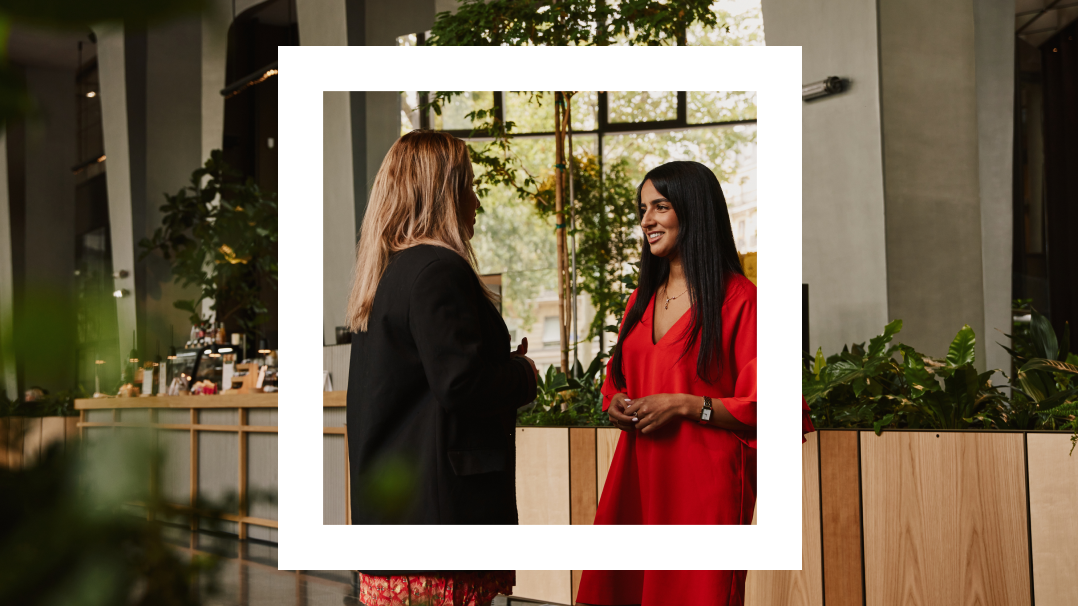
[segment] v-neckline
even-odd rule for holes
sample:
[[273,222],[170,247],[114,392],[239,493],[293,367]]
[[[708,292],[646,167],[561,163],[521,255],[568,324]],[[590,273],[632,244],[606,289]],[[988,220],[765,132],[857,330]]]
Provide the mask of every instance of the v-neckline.
[[656,320],[655,315],[655,311],[657,304],[658,295],[657,291],[653,296],[650,307],[650,332],[649,337],[654,347],[663,342],[666,336],[674,330],[690,313],[692,309],[692,305],[684,312],[679,317],[657,341],[655,338]]

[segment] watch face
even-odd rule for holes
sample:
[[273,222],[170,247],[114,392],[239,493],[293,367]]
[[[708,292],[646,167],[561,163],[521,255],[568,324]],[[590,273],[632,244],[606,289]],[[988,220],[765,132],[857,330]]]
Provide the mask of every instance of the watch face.
[[709,421],[711,416],[711,412],[713,412],[709,409],[704,409],[702,412],[702,417],[701,415],[702,420],[707,421]]

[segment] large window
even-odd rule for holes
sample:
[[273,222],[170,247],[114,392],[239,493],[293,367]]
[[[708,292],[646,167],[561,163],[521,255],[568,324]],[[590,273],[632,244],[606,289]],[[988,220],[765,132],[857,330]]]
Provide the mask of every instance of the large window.
[[[572,148],[578,177],[585,161],[597,163],[606,191],[621,193],[603,199],[607,212],[627,215],[635,222],[635,203],[631,195],[647,170],[671,160],[694,160],[709,166],[722,185],[737,247],[742,254],[756,252],[756,96],[754,92],[584,91],[572,97]],[[473,243],[482,273],[502,275],[503,315],[516,341],[529,336],[530,354],[540,367],[559,363],[559,346],[556,330],[558,314],[555,221],[536,212],[534,200],[519,197],[511,187],[493,187],[483,200],[483,211]],[[416,110],[431,97],[428,93],[406,92],[401,95],[401,133],[417,128],[432,128],[452,133],[480,149],[491,139],[475,131],[466,114],[492,108],[499,119],[513,123],[511,149],[524,171],[542,185],[554,176],[554,93],[487,91],[463,93],[441,109],[441,114]],[[613,335],[586,339],[594,314],[589,297],[579,292],[576,304],[578,319],[572,339],[577,342],[579,359],[584,366],[600,349],[608,350]],[[620,163],[621,188],[614,187],[609,168]]]

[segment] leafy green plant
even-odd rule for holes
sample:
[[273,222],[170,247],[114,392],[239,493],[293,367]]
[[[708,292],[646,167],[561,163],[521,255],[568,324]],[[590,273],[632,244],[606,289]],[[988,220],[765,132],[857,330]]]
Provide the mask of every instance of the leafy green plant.
[[996,412],[1006,396],[989,381],[993,372],[978,373],[974,367],[975,334],[968,325],[959,330],[943,360],[930,358],[903,344],[890,344],[902,327],[902,320],[895,320],[887,325],[882,334],[870,340],[867,347],[863,343],[844,348],[842,352],[824,359],[821,349],[803,371],[803,393],[809,404],[814,424],[822,428],[845,427],[872,427],[877,434],[889,427],[956,429],[975,426],[992,427],[997,422]]
[[171,262],[174,281],[185,287],[194,286],[199,288],[197,298],[174,301],[174,307],[190,313],[191,323],[202,323],[201,306],[203,300],[212,300],[217,322],[227,322],[252,338],[257,336],[258,326],[268,319],[268,310],[263,300],[263,287],[268,286],[276,297],[277,281],[277,203],[275,193],[262,191],[250,176],[246,178],[225,164],[220,150],[213,150],[205,165],[192,173],[189,185],[173,195],[165,195],[167,202],[162,208],[162,224],[150,238],[144,238],[138,245],[143,249],[140,260],[156,251]]
[[625,0],[616,4],[594,0],[569,0],[538,4],[530,0],[461,0],[456,11],[439,13],[431,30],[430,45],[449,46],[549,45],[553,46],[610,45],[620,42],[632,45],[686,44],[686,28],[697,22],[712,28],[718,25],[717,13],[711,9],[712,0]]
[[529,407],[520,409],[516,424],[524,426],[606,426],[610,425],[608,416],[602,410],[601,378],[600,373],[606,357],[605,353],[600,353],[591,362],[585,371],[578,359],[574,365],[571,376],[567,376],[552,365],[539,379],[537,398]]
[[[635,187],[628,175],[628,162],[624,159],[608,164],[600,169],[598,158],[591,153],[576,154],[574,168],[575,194],[571,209],[575,219],[575,229],[570,230],[570,236],[578,237],[577,262],[580,290],[588,294],[595,312],[585,340],[590,340],[606,330],[605,321],[614,315],[619,323],[629,296],[635,286],[639,264],[631,261],[637,257],[640,245],[634,234],[639,224],[631,203],[635,196]],[[553,216],[553,177],[539,184],[535,207],[540,216]]]
[[86,398],[90,396],[81,388],[47,394],[33,401],[28,402],[21,398],[10,402],[4,395],[0,394],[0,417],[12,416],[27,417],[78,416],[78,412],[74,407],[74,400],[80,398]]
[[1071,442],[1078,445],[1078,357],[1069,352],[1069,329],[1065,329],[1062,340],[1058,340],[1046,318],[1033,311],[1031,326],[1021,338],[1014,338],[1014,348],[1006,348],[1014,358],[1015,371],[1009,398],[1000,386],[993,386],[990,379],[996,371],[978,373],[974,367],[976,335],[967,324],[957,334],[943,359],[928,358],[908,345],[891,342],[903,326],[900,319],[887,324],[882,334],[865,343],[844,347],[841,353],[824,358],[821,348],[806,358],[802,373],[802,392],[809,404],[814,424],[820,428],[872,428],[878,435],[884,428],[907,428],[960,429],[976,427],[994,429],[1072,429],[1075,433]]

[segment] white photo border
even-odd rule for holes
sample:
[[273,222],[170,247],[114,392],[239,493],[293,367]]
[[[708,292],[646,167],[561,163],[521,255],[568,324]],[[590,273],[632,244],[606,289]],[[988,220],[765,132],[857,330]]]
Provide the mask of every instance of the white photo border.
[[[278,566],[285,570],[369,569],[390,570],[739,569],[800,570],[802,551],[800,340],[801,312],[801,47],[283,47],[279,48],[279,263],[280,347],[286,359],[279,400]],[[323,91],[490,90],[626,90],[641,88],[660,90],[757,91],[758,215],[761,226],[758,242],[758,340],[759,346],[758,525],[736,526],[338,526],[322,524],[323,407],[321,394],[322,262]]]

